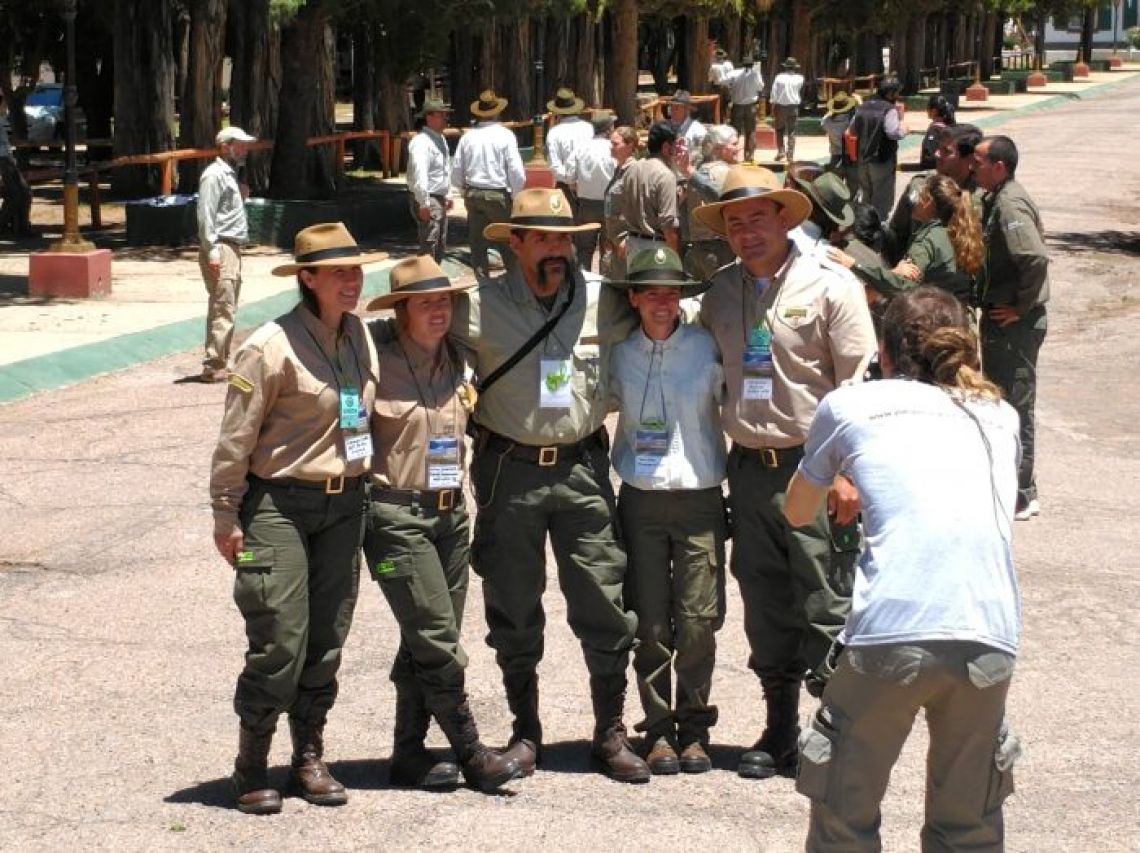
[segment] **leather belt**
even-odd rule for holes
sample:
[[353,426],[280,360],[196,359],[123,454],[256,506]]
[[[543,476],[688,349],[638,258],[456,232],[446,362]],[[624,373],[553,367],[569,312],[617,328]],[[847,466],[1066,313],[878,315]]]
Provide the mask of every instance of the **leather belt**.
[[337,495],[347,492],[355,491],[364,487],[369,479],[367,475],[351,477],[338,476],[319,481],[307,480],[289,477],[261,478],[251,474],[248,479],[273,487],[289,489],[299,489],[322,492],[327,495]]
[[411,506],[423,511],[432,510],[442,513],[450,512],[460,507],[463,502],[463,493],[461,489],[423,490],[401,489],[373,487],[370,500],[402,506]]
[[665,242],[663,235],[653,234],[649,234],[633,231],[627,232],[627,236],[655,242]]
[[486,450],[507,455],[514,459],[536,464],[540,467],[552,467],[565,463],[571,463],[587,457],[591,450],[607,448],[607,436],[603,428],[575,443],[544,446],[536,446],[519,444],[505,437],[486,430],[480,431],[476,446],[479,451]]
[[803,445],[786,448],[750,448],[734,442],[732,450],[745,459],[759,463],[761,467],[775,469],[797,464],[803,456]]
[[465,192],[470,192],[491,193],[503,195],[509,195],[508,189],[504,188],[480,187],[468,185]]

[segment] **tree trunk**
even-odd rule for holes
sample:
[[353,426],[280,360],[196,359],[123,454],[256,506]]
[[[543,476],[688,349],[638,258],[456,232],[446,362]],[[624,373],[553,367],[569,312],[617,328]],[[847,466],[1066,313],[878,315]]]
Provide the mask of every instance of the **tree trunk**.
[[638,12],[636,0],[615,0],[607,5],[610,24],[608,29],[607,54],[606,100],[614,109],[621,124],[634,125],[637,119],[638,33]]
[[891,47],[890,72],[901,79],[902,73],[909,63],[909,53],[907,41],[907,23],[902,20],[896,20],[891,35]]
[[994,46],[998,20],[998,12],[989,9],[984,15],[979,42],[979,54],[978,58],[980,78],[986,80],[993,76],[995,68],[994,57]]
[[[111,31],[112,21],[105,15],[99,15],[97,11],[84,6],[79,9],[76,25],[77,31],[86,35],[76,43],[76,80],[79,104],[85,113],[87,139],[111,139],[114,104],[114,45]],[[88,146],[88,159],[92,161],[109,160],[112,156],[112,148],[109,144],[105,146]]]
[[901,80],[904,93],[916,93],[922,86],[922,70],[927,60],[926,34],[927,30],[927,18],[925,14],[915,14],[910,22],[908,34],[908,60],[905,66],[900,67]]
[[1078,58],[1086,63],[1090,62],[1092,58],[1093,43],[1097,16],[1099,8],[1093,5],[1088,5],[1084,7],[1080,40],[1080,54]]
[[[316,82],[316,95],[309,121],[309,136],[326,136],[337,132],[335,115],[337,68],[335,30],[325,21],[318,41],[319,53],[311,57],[315,66]],[[310,184],[318,198],[333,198],[344,176],[337,171],[334,145],[324,144],[309,149]]]
[[809,80],[816,76],[816,71],[812,47],[812,31],[811,6],[808,0],[794,0],[790,17],[791,29],[789,54],[803,64],[802,71],[805,78]]
[[[352,33],[353,54],[352,75],[353,103],[353,130],[374,130],[377,125],[378,106],[377,101],[378,83],[376,69],[375,47],[372,28],[363,25],[355,28]],[[352,143],[354,165],[360,168],[379,163],[378,146],[375,140],[358,140]]]
[[[222,66],[224,55],[227,0],[192,0],[187,71],[181,100],[179,146],[183,148],[211,148],[222,121]],[[194,193],[205,161],[187,160],[179,163],[179,192]]]
[[[230,121],[258,138],[271,138],[276,131],[279,93],[281,82],[280,29],[271,22],[269,0],[230,0],[229,22],[232,65],[230,87]],[[272,151],[251,152],[247,159],[245,175],[253,193],[261,195],[268,191]]]
[[318,58],[324,57],[327,20],[327,11],[323,3],[314,0],[302,7],[281,35],[282,81],[270,178],[269,195],[279,199],[301,199],[318,197],[331,188],[320,184],[320,170],[315,160],[320,154],[311,154],[307,144],[313,117],[321,100],[317,97],[322,75],[317,67]]
[[600,93],[597,88],[597,78],[595,72],[598,62],[595,38],[596,29],[593,16],[589,14],[576,16],[572,21],[572,32],[576,46],[573,60],[571,81],[574,89],[586,102],[590,106],[601,105]]
[[[114,40],[115,104],[114,149],[116,156],[167,151],[173,148],[175,64],[173,38],[173,5],[171,0],[116,0]],[[157,166],[115,168],[112,174],[112,191],[122,197],[136,197],[156,194],[160,186],[160,173]]]
[[738,61],[741,51],[742,22],[740,13],[735,5],[730,4],[723,15],[723,34],[720,46],[734,63]]
[[[709,29],[707,16],[693,13],[685,17],[683,61],[679,66],[678,87],[687,89],[694,94],[707,92],[709,88],[707,80],[710,61],[708,33]],[[683,78],[680,73],[681,66],[685,72]]]
[[475,100],[483,85],[477,77],[474,59],[474,38],[470,27],[460,27],[453,32],[451,40],[451,54],[449,82],[452,109],[451,124],[465,127],[471,119],[469,104]]

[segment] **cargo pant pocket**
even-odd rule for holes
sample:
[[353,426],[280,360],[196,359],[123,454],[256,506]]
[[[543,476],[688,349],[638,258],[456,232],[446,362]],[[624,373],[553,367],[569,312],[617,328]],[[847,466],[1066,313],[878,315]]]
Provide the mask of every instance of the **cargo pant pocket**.
[[1022,746],[1019,738],[1008,729],[1007,725],[1003,722],[995,745],[994,758],[990,774],[985,807],[985,813],[990,814],[999,809],[1007,798],[1015,791],[1013,768],[1022,753]]
[[829,519],[829,535],[831,546],[829,578],[829,585],[834,593],[847,598],[852,597],[856,567],[862,547],[862,538],[858,520],[845,524],[839,524]]
[[247,616],[260,612],[265,608],[267,599],[266,584],[275,562],[275,549],[270,546],[251,546],[240,551],[234,563],[235,573],[233,596],[240,612]]
[[843,733],[844,719],[834,708],[825,705],[813,714],[810,725],[801,732],[798,742],[799,753],[795,788],[797,792],[815,801],[826,804],[834,799],[836,786],[836,764]]

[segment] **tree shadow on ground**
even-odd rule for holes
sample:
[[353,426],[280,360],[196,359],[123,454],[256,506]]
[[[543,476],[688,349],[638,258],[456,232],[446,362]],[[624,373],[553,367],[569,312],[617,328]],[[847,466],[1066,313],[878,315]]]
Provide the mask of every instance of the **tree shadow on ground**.
[[1046,236],[1047,242],[1051,246],[1074,253],[1091,252],[1140,256],[1140,232],[1134,231],[1105,230],[1090,232],[1048,232]]

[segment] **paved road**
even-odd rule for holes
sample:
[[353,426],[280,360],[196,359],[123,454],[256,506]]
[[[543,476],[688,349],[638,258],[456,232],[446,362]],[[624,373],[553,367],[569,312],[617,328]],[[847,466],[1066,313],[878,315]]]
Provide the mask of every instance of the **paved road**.
[[[717,770],[703,777],[656,779],[646,787],[619,786],[587,772],[586,743],[591,726],[584,668],[551,577],[547,659],[542,668],[544,715],[551,744],[548,767],[499,798],[466,791],[437,796],[385,789],[393,692],[386,678],[397,634],[378,591],[366,580],[327,740],[335,771],[353,788],[348,808],[324,811],[290,799],[281,817],[254,820],[227,808],[226,782],[237,732],[229,701],[243,643],[240,621],[229,598],[230,571],[212,554],[205,479],[223,391],[215,387],[171,384],[196,366],[191,351],[0,408],[0,510],[8,531],[0,546],[0,657],[9,667],[0,690],[5,779],[0,805],[0,848],[134,850],[455,848],[480,849],[796,849],[801,847],[807,808],[786,780],[750,784],[730,772],[740,748],[759,734],[759,686],[747,670],[739,600],[733,587],[713,691],[722,719],[714,733]],[[1055,261],[1050,334],[1043,354],[1039,432],[1043,516],[1015,529],[1025,611],[1024,647],[1010,699],[1011,722],[1028,743],[1007,817],[1010,850],[1136,850],[1135,782],[1140,776],[1135,740],[1140,582],[1134,486],[1140,479],[1134,370],[1139,361],[1140,173],[1134,155],[1140,84],[1134,81],[1106,96],[1016,118],[1003,127],[1023,148],[1021,179],[1042,205]],[[903,755],[883,808],[886,848],[913,851],[921,818],[924,735],[920,724]],[[475,582],[466,630],[473,702],[491,742],[502,742],[510,728],[492,655],[482,641],[481,594]],[[282,738],[273,754],[283,767],[289,753]]]

